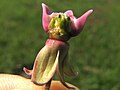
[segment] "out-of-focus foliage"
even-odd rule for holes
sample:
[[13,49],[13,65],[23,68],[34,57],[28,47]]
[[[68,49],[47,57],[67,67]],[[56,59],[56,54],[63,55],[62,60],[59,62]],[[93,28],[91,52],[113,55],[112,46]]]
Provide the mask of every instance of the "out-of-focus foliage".
[[119,28],[120,20],[119,15],[120,17],[120,1],[118,0],[63,0],[0,0],[0,72],[3,73],[15,73],[17,74],[22,71],[22,67],[27,65],[27,67],[32,68],[33,63],[36,56],[39,50],[43,47],[45,42],[47,38],[47,36],[44,32],[42,27],[41,18],[42,12],[41,7],[41,3],[43,2],[47,4],[52,10],[57,12],[61,11],[63,12],[67,10],[67,9],[71,9],[75,12],[75,16],[79,16],[89,9],[93,8],[94,12],[89,18],[83,31],[79,36],[74,38],[70,40],[70,53],[69,51],[70,56],[69,58],[75,67],[76,71],[77,69],[79,73],[79,76],[73,79],[68,78],[67,81],[72,83],[74,84],[83,90],[120,90],[120,78],[119,80],[120,72],[120,32]]

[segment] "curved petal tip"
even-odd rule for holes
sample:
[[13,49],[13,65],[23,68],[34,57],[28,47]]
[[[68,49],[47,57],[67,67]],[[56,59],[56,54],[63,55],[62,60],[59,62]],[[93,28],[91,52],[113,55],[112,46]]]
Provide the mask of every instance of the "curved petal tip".
[[28,69],[24,67],[23,70],[27,75],[32,75],[32,70],[28,70]]

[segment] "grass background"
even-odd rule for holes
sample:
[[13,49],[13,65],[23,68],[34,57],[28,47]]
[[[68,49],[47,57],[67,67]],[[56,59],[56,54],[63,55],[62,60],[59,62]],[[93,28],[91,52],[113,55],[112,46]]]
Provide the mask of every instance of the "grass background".
[[62,0],[8,0],[0,0],[0,72],[2,73],[6,73],[21,74],[23,66],[25,66],[32,69],[32,65],[37,54],[42,47],[43,47],[47,37],[43,30],[41,20],[42,11],[41,4],[43,2],[49,6],[53,11],[58,12],[63,12],[69,9],[73,10],[76,17],[80,16],[86,11],[91,8],[94,9],[94,13],[90,16],[86,24],[82,33],[78,36],[74,38],[73,38],[69,41],[70,45],[70,57],[69,57],[75,68],[79,73],[79,76],[72,79],[68,78],[65,80],[74,84],[80,88],[82,90],[120,90],[120,78],[119,80],[120,74],[120,32],[119,28],[120,24],[120,1],[118,0]]

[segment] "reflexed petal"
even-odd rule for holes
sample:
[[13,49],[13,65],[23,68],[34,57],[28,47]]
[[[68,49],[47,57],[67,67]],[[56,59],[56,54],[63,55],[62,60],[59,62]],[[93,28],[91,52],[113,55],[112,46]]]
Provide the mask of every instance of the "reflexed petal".
[[69,62],[65,62],[67,63],[64,63],[63,70],[66,75],[71,77],[75,77],[78,76],[78,72],[74,70],[74,68]]
[[[65,58],[67,57],[68,51],[65,51],[63,55],[63,52],[61,50],[60,55],[59,59],[60,57],[59,61],[59,65],[57,69],[57,73],[59,77],[61,83],[66,87],[70,89],[75,89],[75,88],[68,85],[67,84],[64,79],[64,67],[63,69],[64,65],[65,64],[63,64],[66,59]],[[68,64],[68,63],[67,62],[67,64]]]
[[33,70],[32,81],[37,84],[41,85],[47,83],[53,76],[55,72],[58,65],[59,53],[60,52],[56,53],[58,52],[52,52],[52,49],[49,48],[45,46],[40,52],[37,57],[35,63]]
[[[57,68],[57,73],[59,77],[61,83],[66,87],[70,89],[74,89],[73,90],[76,88],[70,86],[65,82],[64,77],[63,68],[60,68],[63,66],[59,66],[58,70]],[[60,65],[61,65],[61,64],[60,63]]]

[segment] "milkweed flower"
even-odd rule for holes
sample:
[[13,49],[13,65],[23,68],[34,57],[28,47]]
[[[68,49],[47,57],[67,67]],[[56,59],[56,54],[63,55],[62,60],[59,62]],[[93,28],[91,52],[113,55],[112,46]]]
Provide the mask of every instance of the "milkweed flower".
[[49,36],[49,37],[46,42],[45,46],[41,49],[36,58],[34,63],[33,70],[29,70],[25,68],[24,69],[25,72],[29,75],[31,75],[31,80],[36,84],[40,85],[44,85],[44,83],[49,90],[50,84],[50,83],[55,73],[56,72],[57,72],[59,77],[62,84],[68,88],[73,89],[75,88],[71,87],[65,83],[64,76],[65,74],[69,76],[74,76],[78,74],[73,70],[69,61],[68,58],[69,43],[67,41],[72,37],[79,35],[80,32],[82,31],[86,21],[88,17],[93,11],[94,10],[90,10],[88,11],[80,17],[78,18],[76,18],[73,14],[72,10],[69,10],[63,13],[52,12],[47,5],[46,5],[42,3],[43,14],[42,18],[42,22],[44,30]]

